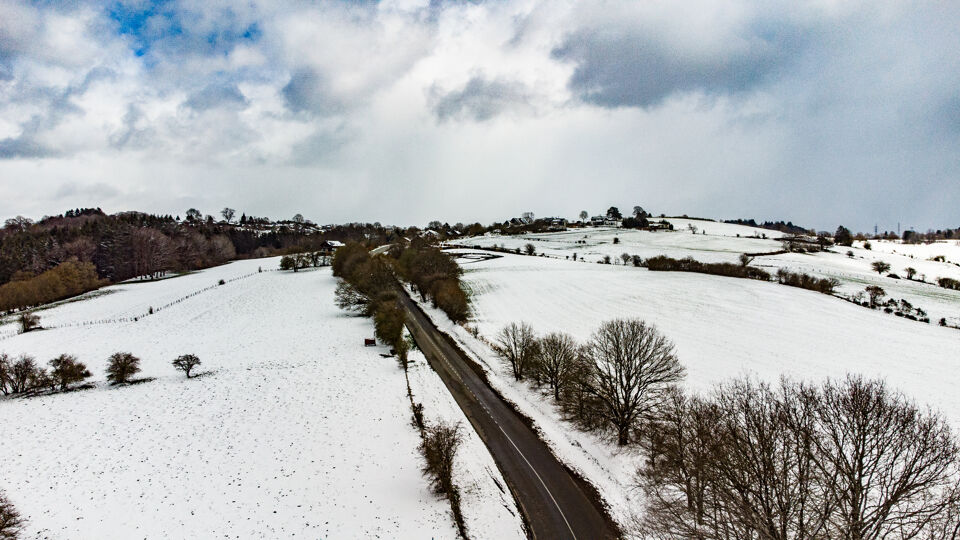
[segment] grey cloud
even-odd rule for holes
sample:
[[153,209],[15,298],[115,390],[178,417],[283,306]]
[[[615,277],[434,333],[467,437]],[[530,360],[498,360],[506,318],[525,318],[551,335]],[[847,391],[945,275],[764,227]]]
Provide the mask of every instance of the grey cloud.
[[470,118],[479,122],[489,120],[506,111],[530,106],[530,98],[525,88],[519,83],[501,80],[487,80],[481,76],[474,76],[461,89],[444,92],[435,86],[431,89],[430,98],[432,109],[438,120],[443,121],[455,118]]
[[201,111],[220,107],[239,108],[245,108],[248,103],[246,98],[234,83],[211,83],[200,90],[192,94],[184,103],[185,106],[197,111]]
[[306,68],[302,68],[293,72],[289,81],[281,90],[288,108],[295,112],[310,112],[322,114],[329,114],[339,110],[340,106],[331,95],[326,78],[318,71]]
[[49,127],[50,123],[49,118],[35,115],[21,126],[21,134],[16,137],[11,137],[0,140],[0,159],[39,158],[54,156],[60,154],[53,149],[47,148],[35,139],[40,130]]
[[797,30],[788,25],[768,25],[749,28],[749,35],[740,36],[747,45],[700,53],[688,52],[672,43],[668,37],[640,27],[602,28],[587,28],[576,30],[565,38],[562,45],[552,51],[553,58],[572,61],[576,66],[568,84],[571,91],[583,101],[608,108],[627,106],[647,108],[658,105],[673,94],[700,91],[710,95],[733,94],[753,89],[775,74],[799,54],[802,44]]
[[9,138],[0,140],[0,160],[26,158],[40,158],[53,156],[58,154],[56,152],[40,144],[30,136],[19,136],[21,137]]

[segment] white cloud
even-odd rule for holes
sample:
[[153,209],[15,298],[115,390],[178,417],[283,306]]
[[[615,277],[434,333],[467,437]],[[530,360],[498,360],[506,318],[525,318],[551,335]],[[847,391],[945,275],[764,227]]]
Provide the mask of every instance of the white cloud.
[[548,214],[639,204],[665,212],[783,219],[821,228],[901,221],[921,227],[951,225],[960,196],[956,179],[960,171],[960,60],[954,54],[960,8],[950,3],[828,2],[808,4],[752,2],[637,3],[528,0],[462,3],[397,0],[374,3],[295,4],[176,1],[159,7],[140,29],[123,35],[100,2],[67,7],[0,0],[0,215],[53,213],[75,205],[178,213],[185,204],[213,208],[228,204],[255,214],[288,215],[298,211],[320,221],[422,222],[502,219],[526,209]]

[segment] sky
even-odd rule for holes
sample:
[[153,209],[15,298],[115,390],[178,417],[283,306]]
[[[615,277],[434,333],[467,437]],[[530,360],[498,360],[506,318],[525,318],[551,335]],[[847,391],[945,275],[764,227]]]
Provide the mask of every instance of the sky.
[[842,224],[859,231],[960,227],[960,3],[946,1],[720,1],[412,0],[297,2],[214,0],[0,1],[0,217],[56,215],[76,206],[180,214],[192,206],[214,216],[226,205],[249,215],[286,218],[299,213],[318,223],[362,222],[407,225],[431,221],[492,223],[532,210],[538,216],[602,214],[611,204],[627,211],[637,204],[656,214],[783,220],[826,231]]

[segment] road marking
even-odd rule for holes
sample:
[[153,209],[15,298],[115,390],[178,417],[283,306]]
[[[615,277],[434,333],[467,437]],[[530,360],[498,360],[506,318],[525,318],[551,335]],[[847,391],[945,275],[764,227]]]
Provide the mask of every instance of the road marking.
[[568,528],[574,540],[578,540],[573,530],[554,497],[536,470],[530,463],[514,442],[498,423],[495,420],[494,422],[507,439],[527,464],[529,468],[533,471],[539,481],[556,507]]
[[[447,367],[449,372],[459,381],[465,391],[471,395],[477,403],[487,414],[491,420],[503,434],[530,469],[534,473],[555,506],[565,523],[573,539],[578,540],[576,535],[573,530],[561,508],[542,478],[512,439],[506,432],[496,419],[492,413],[483,402],[469,387],[461,377],[459,371],[455,369],[446,357],[443,350],[421,323],[415,316],[416,324],[419,328],[420,332],[427,340],[436,352],[439,354],[440,358]],[[410,310],[412,314],[414,310]]]

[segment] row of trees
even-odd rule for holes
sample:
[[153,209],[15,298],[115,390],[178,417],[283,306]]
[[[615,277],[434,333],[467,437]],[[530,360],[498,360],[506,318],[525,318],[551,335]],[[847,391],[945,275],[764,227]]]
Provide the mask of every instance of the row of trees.
[[685,371],[676,356],[673,344],[652,325],[637,319],[617,319],[602,324],[587,343],[580,345],[570,335],[554,332],[539,339],[531,326],[525,323],[511,323],[501,330],[496,338],[495,350],[508,365],[517,381],[530,380],[537,385],[546,385],[569,418],[585,429],[613,432],[619,445],[629,444],[634,438],[643,418],[654,410],[669,386],[683,379]]
[[[48,362],[49,370],[38,364],[33,357],[24,354],[14,360],[6,354],[0,354],[0,391],[3,395],[22,394],[47,390],[52,391],[66,391],[91,377],[92,373],[74,355],[62,354]],[[132,377],[141,371],[139,358],[127,352],[118,352],[108,357],[106,370],[107,378],[112,384],[123,384],[132,382]],[[191,354],[186,354],[175,359],[172,363],[175,368],[185,373],[189,379],[193,370],[202,363],[199,358]]]
[[283,270],[291,270],[295,272],[305,268],[314,267],[331,266],[331,258],[326,251],[305,251],[286,255],[281,258],[280,267]]
[[941,415],[923,410],[882,382],[849,377],[843,381],[814,385],[783,381],[778,387],[742,380],[722,385],[705,396],[687,396],[675,388],[668,392],[647,425],[643,444],[649,458],[637,477],[647,497],[647,511],[643,526],[647,538],[730,539],[734,538],[871,540],[889,538],[955,539],[960,531],[960,465],[957,442]]
[[549,386],[554,399],[569,418],[583,428],[614,433],[619,445],[634,444],[643,450],[647,458],[635,477],[646,496],[647,511],[638,524],[644,537],[704,539],[823,539],[878,540],[882,538],[956,539],[960,531],[960,449],[943,416],[920,408],[902,394],[890,390],[883,382],[854,377],[815,385],[784,381],[777,387],[741,379],[721,385],[707,395],[687,395],[676,385],[684,374],[669,340],[641,320],[615,320],[603,324],[583,346],[566,334],[554,333],[538,338],[529,324],[511,323],[499,332],[495,348],[517,379]]

